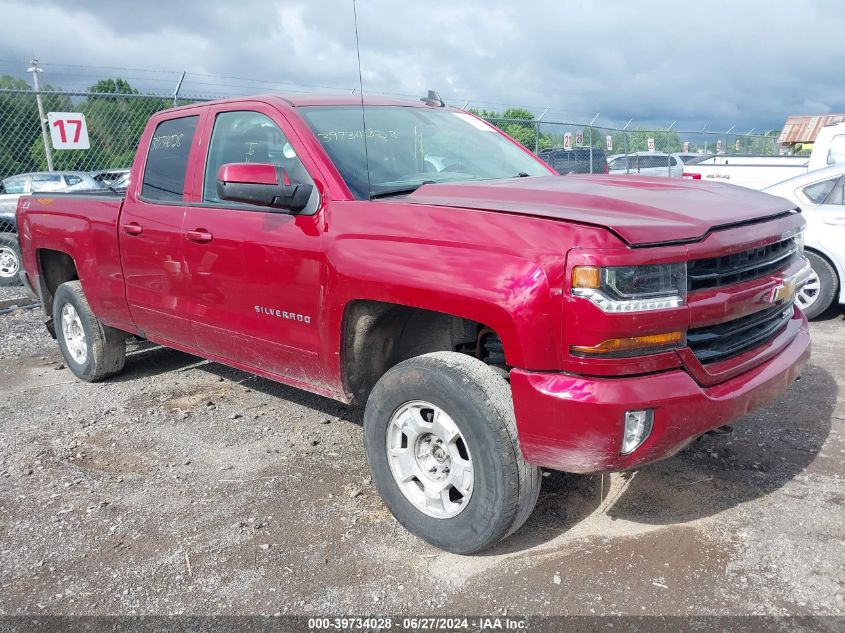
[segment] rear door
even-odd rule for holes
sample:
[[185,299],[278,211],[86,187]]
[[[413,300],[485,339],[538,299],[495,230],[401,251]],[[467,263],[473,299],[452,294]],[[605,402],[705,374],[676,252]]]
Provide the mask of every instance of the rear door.
[[811,228],[820,244],[828,253],[832,253],[839,258],[839,266],[845,265],[845,176],[839,178],[821,204],[815,209],[807,209],[808,221],[814,224]]
[[119,240],[129,308],[136,325],[149,338],[178,347],[194,348],[186,299],[182,225],[187,206],[186,183],[191,182],[193,159],[199,145],[200,114],[178,116],[160,121],[151,136],[145,139],[146,158],[141,182],[130,185],[119,221]]
[[265,103],[237,103],[210,108],[206,127],[210,140],[205,162],[200,158],[195,187],[197,198],[187,211],[184,224],[185,258],[192,332],[203,354],[292,379],[318,383],[322,380],[318,358],[323,279],[323,212],[316,186],[307,208],[296,216],[270,208],[222,201],[217,194],[216,179],[220,166],[227,163],[270,163],[281,167],[291,182],[315,183],[299,156],[299,143],[281,113]]

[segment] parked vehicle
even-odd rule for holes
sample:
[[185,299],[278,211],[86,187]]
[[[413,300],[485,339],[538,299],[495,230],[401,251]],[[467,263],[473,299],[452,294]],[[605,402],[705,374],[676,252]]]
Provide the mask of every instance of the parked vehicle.
[[643,175],[680,177],[683,171],[684,163],[676,154],[668,154],[664,152],[634,152],[636,153],[614,155],[608,158],[609,173],[631,173]]
[[[608,173],[608,165],[605,152],[600,148],[581,147],[569,150],[558,148],[542,150],[537,155],[561,175],[580,173]],[[592,171],[591,168],[591,153],[592,155]]]
[[795,176],[802,175],[841,162],[845,162],[845,123],[838,123],[821,129],[815,140],[810,156],[766,156],[744,155],[717,155],[688,166],[684,169],[683,178],[714,180],[748,188],[760,190]]
[[845,200],[845,163],[835,166],[800,175],[764,189],[764,192],[783,197],[800,207],[807,222],[805,238],[805,253],[813,269],[813,274],[801,292],[797,294],[796,300],[809,319],[821,314],[834,302],[845,304]]
[[15,218],[15,212],[19,198],[27,193],[65,191],[88,191],[102,188],[88,172],[34,172],[9,177],[0,181],[0,286],[18,285],[21,270],[20,255]]
[[[122,371],[128,335],[143,338],[345,402],[364,404],[364,445],[374,484],[401,525],[436,546],[458,553],[478,552],[516,531],[532,512],[541,484],[541,467],[583,474],[630,469],[673,455],[702,434],[732,421],[785,391],[809,358],[809,324],[792,299],[810,269],[800,250],[804,220],[793,204],[781,198],[719,184],[632,176],[623,180],[591,175],[559,176],[530,152],[486,122],[460,110],[427,103],[370,98],[364,109],[358,96],[295,95],[257,97],[198,104],[156,113],[141,138],[125,198],[110,193],[22,197],[18,209],[26,277],[38,292],[68,368],[83,381],[97,381]],[[426,156],[448,157],[438,172],[426,164]]]
[[91,172],[91,175],[97,183],[106,188],[112,185],[117,181],[126,176],[130,170],[125,168],[115,169],[102,170]]
[[690,162],[701,160],[708,158],[709,154],[688,153],[681,152],[671,154],[678,159],[683,163],[686,164]]

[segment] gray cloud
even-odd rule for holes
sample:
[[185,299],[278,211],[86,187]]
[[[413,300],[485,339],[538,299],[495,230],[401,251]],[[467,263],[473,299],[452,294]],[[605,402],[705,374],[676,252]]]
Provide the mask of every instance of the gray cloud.
[[[845,14],[840,0],[821,0],[796,6],[759,0],[686,3],[639,0],[632,2],[448,2],[402,3],[385,0],[358,0],[358,12],[365,91],[418,95],[435,87],[450,101],[498,109],[515,104],[550,110],[546,118],[582,121],[600,111],[602,122],[634,121],[644,123],[700,126],[701,121],[747,128],[779,127],[788,114],[845,111],[845,87],[839,75],[845,49]],[[235,79],[220,80],[204,74],[315,86],[356,87],[358,83],[351,0],[284,2],[197,0],[140,5],[110,1],[64,2],[6,0],[3,22],[22,27],[5,30],[0,47],[1,60],[25,60],[35,52],[47,66],[43,79],[57,86],[79,88],[102,76],[123,75],[141,89],[172,90],[179,70],[189,70],[184,91],[208,94],[268,92],[285,88]],[[64,64],[175,71],[170,73],[79,69]],[[2,61],[0,71],[23,76],[17,62]]]

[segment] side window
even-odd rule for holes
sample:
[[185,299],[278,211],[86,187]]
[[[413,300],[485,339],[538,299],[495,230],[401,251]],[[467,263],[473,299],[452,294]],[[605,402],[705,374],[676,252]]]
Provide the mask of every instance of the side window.
[[291,184],[302,183],[313,184],[312,180],[286,137],[276,124],[266,115],[252,111],[220,112],[216,117],[209,147],[203,190],[203,200],[207,202],[222,202],[217,194],[216,180],[220,167],[228,163],[268,163],[282,168]]
[[826,205],[845,205],[845,177],[840,178],[830,193],[823,202]]
[[822,204],[831,192],[839,179],[837,178],[831,179],[811,184],[811,185],[804,187],[803,192],[805,196],[815,204]]
[[163,202],[182,201],[184,193],[184,185],[190,151],[199,117],[192,116],[162,121],[157,127],[150,144],[144,174],[141,195],[145,200]]
[[26,176],[16,176],[5,179],[2,183],[3,187],[3,192],[9,194],[22,194],[25,192]]
[[679,164],[678,163],[677,159],[673,156],[671,156],[669,160],[670,160],[670,166],[673,167],[677,166]]
[[837,135],[832,138],[826,164],[831,165],[842,162],[845,162],[845,135]]
[[34,174],[31,178],[31,192],[54,192],[59,191],[65,187],[59,174]]
[[65,180],[68,186],[72,186],[80,183],[83,179],[78,176],[72,175],[67,175],[66,177],[65,175]]

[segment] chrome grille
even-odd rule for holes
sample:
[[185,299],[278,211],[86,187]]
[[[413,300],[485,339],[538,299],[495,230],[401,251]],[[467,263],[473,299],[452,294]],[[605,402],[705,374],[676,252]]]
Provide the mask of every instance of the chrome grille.
[[688,291],[694,291],[715,288],[757,278],[774,273],[798,257],[798,248],[794,236],[786,239],[763,246],[723,256],[690,261],[688,265]]

